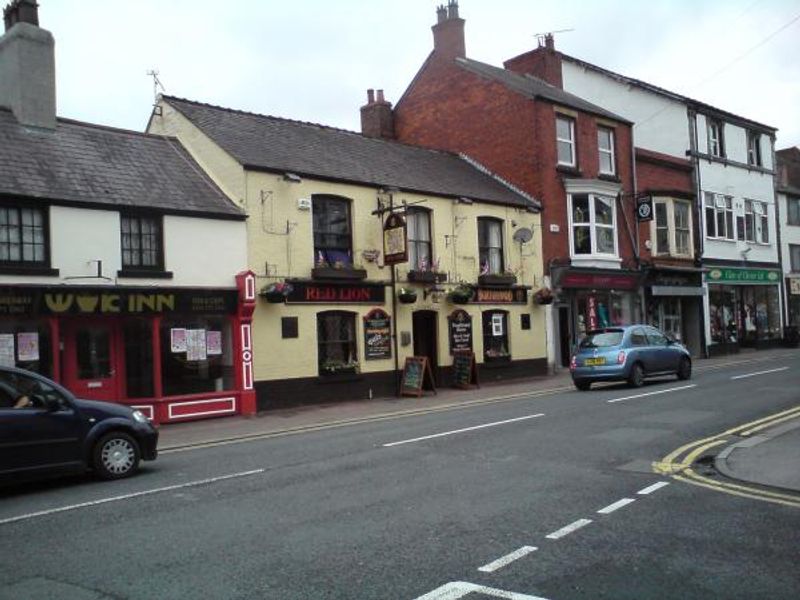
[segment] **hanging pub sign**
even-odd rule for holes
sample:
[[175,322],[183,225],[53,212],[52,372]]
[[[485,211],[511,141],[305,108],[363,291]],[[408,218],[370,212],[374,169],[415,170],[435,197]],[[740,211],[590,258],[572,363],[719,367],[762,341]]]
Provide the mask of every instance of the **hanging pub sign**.
[[391,358],[392,354],[391,347],[391,317],[384,311],[380,309],[374,309],[367,314],[363,319],[364,325],[364,335],[365,359],[368,360]]
[[637,219],[640,222],[651,221],[653,218],[653,204],[652,197],[648,195],[648,196],[639,196],[636,201]]
[[472,318],[465,310],[459,309],[453,312],[448,318],[449,326],[449,338],[450,354],[454,354],[459,351],[465,350],[472,351]]
[[383,227],[384,264],[391,265],[408,261],[407,238],[407,229],[405,220],[400,214],[392,213],[387,218]]

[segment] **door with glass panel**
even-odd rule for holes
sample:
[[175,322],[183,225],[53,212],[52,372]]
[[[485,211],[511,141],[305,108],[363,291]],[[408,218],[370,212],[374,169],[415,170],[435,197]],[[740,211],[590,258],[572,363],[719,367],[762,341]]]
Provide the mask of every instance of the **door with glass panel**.
[[83,319],[63,323],[64,352],[63,361],[63,379],[65,386],[80,398],[115,401],[119,399],[119,371],[117,363],[117,353],[118,334],[116,325],[113,321]]

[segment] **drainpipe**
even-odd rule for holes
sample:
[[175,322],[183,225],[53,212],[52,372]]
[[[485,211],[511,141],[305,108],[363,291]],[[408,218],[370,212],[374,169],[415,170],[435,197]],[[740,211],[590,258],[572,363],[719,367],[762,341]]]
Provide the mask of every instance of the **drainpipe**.
[[[702,182],[698,152],[698,136],[696,114],[694,110],[687,108],[690,148],[690,152],[694,168],[696,192],[694,233],[696,233],[695,259],[702,265],[704,254],[703,215],[702,204],[704,200],[702,194]],[[705,358],[709,358],[709,341],[706,334],[708,329],[705,318],[709,289],[707,283],[701,280],[707,294],[703,298],[703,303],[700,321],[702,334],[701,339],[701,352]]]

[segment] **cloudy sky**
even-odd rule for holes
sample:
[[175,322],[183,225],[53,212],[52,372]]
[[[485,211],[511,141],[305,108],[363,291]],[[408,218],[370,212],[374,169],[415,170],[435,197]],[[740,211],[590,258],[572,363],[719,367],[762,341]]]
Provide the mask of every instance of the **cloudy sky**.
[[[359,107],[366,102],[366,88],[383,88],[389,101],[396,102],[432,48],[431,26],[435,21],[436,0],[291,0],[108,0],[89,2],[70,0],[40,0],[40,24],[55,35],[59,115],[136,130],[144,129],[153,99],[153,84],[146,71],[156,68],[168,94],[249,111],[359,130]],[[766,124],[779,127],[777,148],[800,144],[800,0],[504,0],[460,0],[460,14],[466,21],[467,56],[493,65],[535,47],[537,33],[566,30],[556,34],[556,47],[565,53],[632,77],[641,79]]]

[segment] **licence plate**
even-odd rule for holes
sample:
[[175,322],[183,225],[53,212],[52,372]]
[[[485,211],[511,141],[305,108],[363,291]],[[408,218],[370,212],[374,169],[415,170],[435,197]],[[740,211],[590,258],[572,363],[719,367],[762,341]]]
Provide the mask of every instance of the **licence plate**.
[[585,359],[584,364],[587,366],[594,366],[601,365],[605,364],[606,360],[605,357],[599,357],[595,358],[589,358]]

